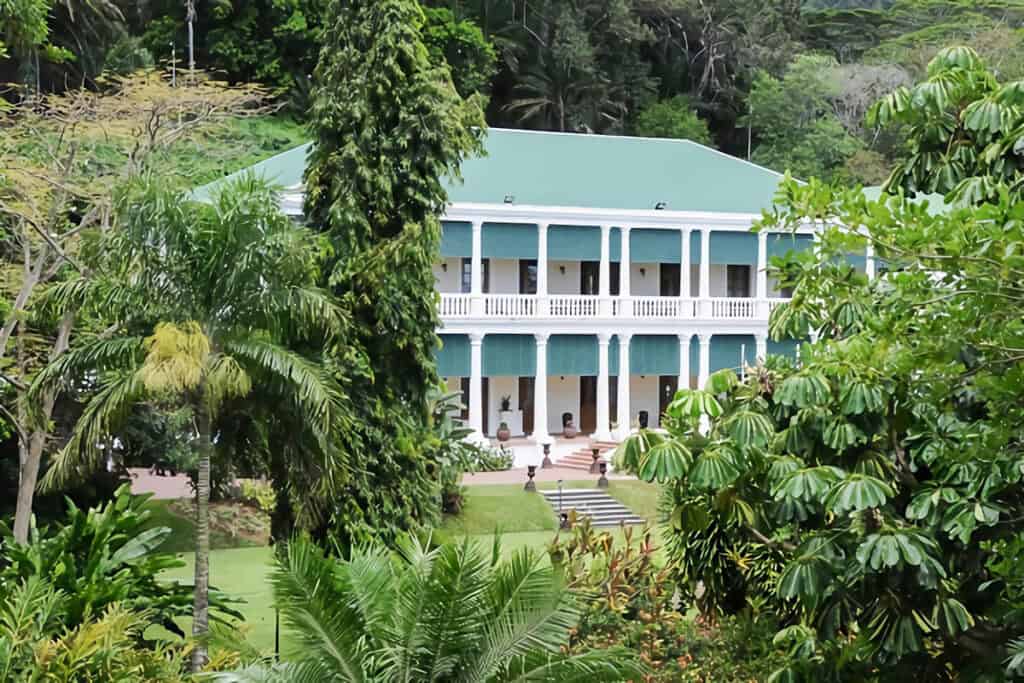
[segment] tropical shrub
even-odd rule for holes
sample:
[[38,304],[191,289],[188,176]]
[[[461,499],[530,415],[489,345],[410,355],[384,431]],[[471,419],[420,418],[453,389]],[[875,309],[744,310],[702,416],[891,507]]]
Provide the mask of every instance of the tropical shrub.
[[[82,510],[69,500],[66,519],[62,523],[31,529],[29,544],[18,544],[9,529],[2,526],[3,542],[0,552],[0,589],[6,594],[33,577],[44,577],[53,589],[62,593],[60,619],[63,628],[75,628],[115,604],[152,624],[158,624],[175,633],[182,633],[173,619],[192,614],[192,587],[157,578],[166,570],[181,567],[184,563],[172,555],[156,552],[171,532],[170,528],[150,526],[151,513],[145,506],[149,496],[132,496],[128,484],[117,490],[114,500],[88,510]],[[223,594],[213,590],[212,603],[217,620],[240,616]]]
[[53,587],[44,577],[36,575],[9,587],[0,606],[0,681],[117,681],[121,683],[141,683],[151,681],[181,682],[185,663],[185,651],[181,646],[161,645],[150,648],[139,645],[144,630],[152,621],[152,616],[145,611],[136,611],[118,603],[111,603],[86,619],[68,627],[71,595]]
[[763,680],[780,662],[771,642],[775,620],[750,608],[738,616],[712,622],[685,615],[686,606],[677,592],[670,567],[660,565],[650,531],[626,527],[619,542],[607,530],[597,533],[586,519],[574,526],[569,538],[556,537],[548,549],[553,565],[569,587],[582,596],[585,611],[572,635],[570,651],[579,652],[610,647],[622,647],[635,652],[651,671],[643,681],[720,681]]
[[215,677],[221,682],[252,681],[341,680],[603,681],[639,680],[644,671],[631,654],[620,648],[564,654],[571,630],[582,616],[580,604],[543,559],[525,548],[503,562],[497,541],[489,551],[469,540],[428,550],[416,540],[401,540],[397,554],[380,545],[353,548],[349,559],[335,560],[309,541],[299,538],[288,544],[271,576],[275,602],[297,645],[295,659],[270,666],[255,666]]
[[481,472],[505,471],[512,467],[514,460],[513,452],[502,444],[497,447],[478,447],[473,470]]
[[249,504],[253,505],[263,512],[269,515],[273,512],[276,504],[276,494],[272,486],[269,482],[249,479],[240,480],[241,498]]

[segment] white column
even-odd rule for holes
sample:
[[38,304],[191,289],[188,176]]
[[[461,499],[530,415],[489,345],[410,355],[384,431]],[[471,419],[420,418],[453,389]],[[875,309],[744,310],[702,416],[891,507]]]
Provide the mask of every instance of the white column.
[[815,329],[811,329],[809,333],[810,340],[812,344],[816,344],[819,339],[819,332]]
[[711,313],[710,298],[710,243],[711,229],[706,227],[701,229],[701,255],[699,268],[700,278],[700,282],[701,312],[703,317],[710,317]]
[[767,345],[768,337],[767,333],[760,333],[755,334],[756,348],[756,358],[759,362],[763,362],[767,355]]
[[691,232],[690,228],[683,228],[681,231],[681,272],[680,295],[683,298],[691,298]]
[[534,430],[531,438],[539,444],[550,443],[551,439],[548,432],[547,379],[547,370],[546,366],[547,354],[548,333],[535,333],[536,347],[536,365],[534,389]]
[[876,272],[874,255],[873,244],[869,241],[866,247],[865,256],[866,254],[865,272],[868,279],[874,279]]
[[620,302],[619,317],[633,317],[633,311],[631,292],[630,244],[630,227],[620,227],[620,234],[621,238],[620,261]]
[[698,388],[703,390],[710,374],[710,352],[712,336],[710,333],[701,333],[699,336],[699,341],[700,351],[699,355]]
[[469,428],[473,430],[474,436],[478,439],[484,439],[483,428],[483,410],[484,410],[482,393],[482,347],[484,335],[479,333],[471,333],[469,337],[471,354],[469,412]]
[[601,232],[599,274],[599,308],[601,317],[609,317],[611,314],[611,304],[609,296],[610,266],[610,234],[611,226],[607,224],[600,225]]
[[483,279],[482,272],[482,221],[473,221],[472,226],[471,278],[471,313],[475,318],[483,315],[484,310],[482,294]]
[[683,389],[690,389],[690,354],[691,342],[693,335],[692,333],[682,333],[678,335],[679,343],[679,355],[680,359],[679,370],[678,388]]
[[593,440],[604,441],[610,440],[611,436],[609,432],[609,362],[608,353],[611,334],[602,332],[597,335],[599,360],[597,387],[596,430],[593,436]]
[[762,229],[758,234],[758,254],[756,278],[756,307],[759,318],[764,319],[768,318],[770,311],[767,299],[768,295],[767,246],[768,233]]
[[537,271],[537,312],[540,317],[545,317],[549,315],[548,298],[548,249],[547,245],[548,229],[548,223],[538,223],[538,232]]
[[617,385],[617,420],[618,426],[616,438],[625,439],[630,434],[631,428],[630,383],[630,344],[632,333],[621,333],[617,334],[619,342],[619,371]]

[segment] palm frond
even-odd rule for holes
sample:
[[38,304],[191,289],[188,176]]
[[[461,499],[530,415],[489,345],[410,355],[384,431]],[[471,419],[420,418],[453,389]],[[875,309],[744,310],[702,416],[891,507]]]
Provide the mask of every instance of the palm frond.
[[268,374],[280,380],[295,402],[303,411],[318,437],[325,442],[343,407],[344,398],[336,382],[323,367],[299,354],[269,340],[250,337],[246,338],[234,338],[223,341],[223,349],[246,367],[252,378],[262,374]]
[[102,446],[114,426],[123,421],[133,405],[142,400],[146,392],[143,382],[135,370],[109,374],[101,378],[98,391],[91,397],[77,423],[70,439],[63,449],[52,459],[50,467],[40,483],[41,488],[48,491],[60,489],[77,476],[98,468],[104,463]]
[[365,624],[359,611],[351,603],[335,560],[324,556],[324,552],[307,539],[297,538],[290,542],[284,555],[270,576],[276,602],[285,621],[293,632],[303,654],[303,661],[315,662],[326,671],[344,680],[356,683],[369,679],[370,673],[366,671],[369,653],[363,636]]

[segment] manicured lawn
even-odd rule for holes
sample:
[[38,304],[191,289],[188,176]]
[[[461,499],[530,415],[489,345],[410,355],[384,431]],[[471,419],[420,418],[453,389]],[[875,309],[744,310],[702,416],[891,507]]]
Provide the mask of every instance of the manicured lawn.
[[[524,491],[520,484],[512,485],[478,485],[468,487],[466,505],[461,515],[445,519],[439,531],[438,538],[453,540],[467,538],[489,549],[499,533],[502,557],[507,557],[520,548],[528,547],[544,555],[547,547],[558,533],[554,513],[542,496]],[[214,535],[210,563],[211,585],[246,601],[238,607],[245,618],[248,641],[261,650],[272,653],[274,643],[274,612],[271,592],[267,580],[273,560],[272,550],[267,546],[237,547],[243,540],[222,533]],[[154,513],[153,523],[171,527],[173,532],[165,543],[165,549],[179,554],[186,566],[166,573],[166,578],[191,584],[193,579],[192,521],[168,510],[166,501],[152,501],[148,504]],[[608,493],[650,522],[656,543],[659,539],[657,508],[659,487],[634,480],[611,480]],[[593,481],[565,481],[564,488],[593,488]],[[282,651],[287,654],[290,646],[287,631],[282,627]],[[556,489],[555,482],[541,482],[538,487],[544,489]],[[619,540],[624,532],[617,528],[610,531]],[[182,624],[187,632],[191,625],[187,621]]]

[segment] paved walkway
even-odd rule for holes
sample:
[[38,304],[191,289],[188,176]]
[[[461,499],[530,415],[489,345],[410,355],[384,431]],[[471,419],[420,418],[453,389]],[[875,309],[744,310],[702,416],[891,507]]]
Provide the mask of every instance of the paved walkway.
[[152,493],[154,499],[170,499],[191,498],[193,493],[188,476],[181,474],[174,476],[156,476],[147,469],[143,468],[128,468],[131,478],[131,489],[133,494]]
[[[505,471],[476,473],[463,476],[463,484],[471,485],[526,483],[527,479],[527,465],[534,465],[538,467],[535,480],[539,482],[568,481],[584,481],[592,479],[596,482],[597,476],[578,469],[556,467],[549,469],[539,468],[543,458],[542,448],[531,439],[517,438],[505,442],[505,447],[513,452],[513,468]],[[155,499],[191,498],[193,493],[187,476],[181,474],[174,476],[157,476],[144,468],[128,468],[132,478],[132,493],[152,493]],[[581,436],[574,439],[555,438],[551,446],[550,458],[555,462],[577,450],[588,447],[590,442],[589,437]],[[617,475],[610,471],[607,475],[609,479],[633,479],[627,475]]]

